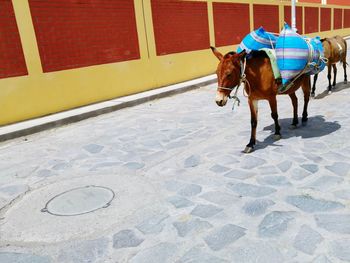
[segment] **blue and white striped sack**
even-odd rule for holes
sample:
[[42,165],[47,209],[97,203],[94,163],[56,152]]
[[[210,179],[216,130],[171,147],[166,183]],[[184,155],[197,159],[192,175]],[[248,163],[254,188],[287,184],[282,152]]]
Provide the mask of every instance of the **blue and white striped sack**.
[[277,64],[281,74],[283,87],[284,86],[300,73],[307,66],[309,57],[309,47],[304,38],[290,28],[288,24],[285,24],[283,29],[277,41],[276,46],[276,52]]
[[275,47],[277,39],[274,35],[265,31],[263,27],[260,27],[260,28],[254,31],[253,31],[244,37],[244,38],[237,49],[238,53],[244,50],[249,54],[252,50],[259,50],[262,48],[270,48],[270,49]]

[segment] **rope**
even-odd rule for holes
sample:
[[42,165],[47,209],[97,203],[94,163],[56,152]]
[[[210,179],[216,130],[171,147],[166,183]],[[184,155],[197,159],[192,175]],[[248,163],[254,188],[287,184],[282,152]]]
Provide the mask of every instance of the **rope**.
[[269,34],[267,34],[269,38],[272,49],[275,50],[275,48],[272,42],[271,38]]
[[309,52],[308,53],[308,61],[307,66],[312,65],[312,62],[314,54],[314,50],[312,45],[310,43],[311,38],[310,40],[310,38],[306,38],[305,41],[307,43]]
[[[230,99],[234,99],[234,101],[232,106],[232,110],[233,112],[236,103],[237,101],[239,107],[240,105],[240,100],[237,96],[238,90],[242,83],[246,83],[245,84],[248,82],[246,78],[245,70],[246,66],[246,58],[244,58],[243,64],[242,61],[240,61],[241,65],[241,74],[240,79],[238,84],[235,88],[236,88],[235,92],[233,96],[229,96]],[[243,96],[244,94],[245,88],[243,88]],[[230,90],[233,90],[234,88],[233,89]]]
[[248,87],[248,92],[247,94],[244,87],[243,91],[243,96],[247,98],[250,96],[251,92],[251,86],[248,80],[246,78],[245,83],[245,87]]
[[288,84],[285,90],[286,91],[290,89],[294,84],[297,79],[305,73],[306,73],[306,72],[308,68],[306,65],[303,70]]
[[238,106],[240,106],[240,100],[237,96],[237,94],[239,86],[236,86],[236,88],[235,92],[233,96],[229,96],[230,99],[234,99],[234,101],[232,106],[232,110],[233,112],[236,102],[238,102]]

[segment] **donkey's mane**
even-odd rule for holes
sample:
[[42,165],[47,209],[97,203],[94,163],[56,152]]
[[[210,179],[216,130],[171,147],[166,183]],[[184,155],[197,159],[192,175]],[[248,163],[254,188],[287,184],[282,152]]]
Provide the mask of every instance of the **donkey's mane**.
[[268,58],[268,57],[265,51],[259,50],[252,50],[248,56],[248,58]]
[[224,57],[225,59],[237,53],[233,51],[230,51],[232,52],[228,52],[227,55],[226,53]]
[[[252,50],[246,57],[247,57],[247,59],[256,58],[260,58],[269,57],[267,56],[265,51],[256,50]],[[233,55],[237,54],[236,52],[232,51],[230,52],[228,52],[224,57],[225,59]]]

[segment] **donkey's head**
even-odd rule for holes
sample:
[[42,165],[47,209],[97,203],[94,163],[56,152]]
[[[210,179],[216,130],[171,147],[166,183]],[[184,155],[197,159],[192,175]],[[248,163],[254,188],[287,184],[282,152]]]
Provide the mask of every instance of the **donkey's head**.
[[246,54],[245,50],[239,53],[230,52],[223,56],[215,47],[210,47],[213,53],[220,61],[217,67],[216,74],[217,74],[218,84],[216,99],[217,106],[222,106],[226,105],[227,101],[232,90],[240,83],[241,75],[241,64]]

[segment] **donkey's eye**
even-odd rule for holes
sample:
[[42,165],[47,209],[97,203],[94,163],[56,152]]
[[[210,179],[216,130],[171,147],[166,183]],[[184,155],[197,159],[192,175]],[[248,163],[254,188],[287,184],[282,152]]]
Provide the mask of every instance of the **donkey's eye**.
[[229,79],[232,75],[233,74],[227,74],[227,76]]

